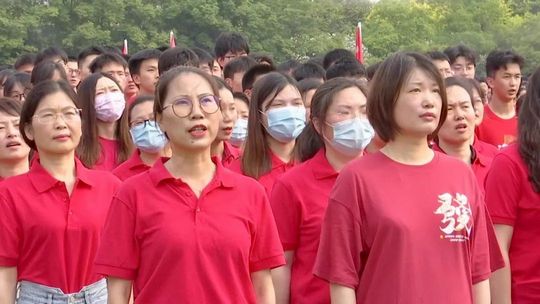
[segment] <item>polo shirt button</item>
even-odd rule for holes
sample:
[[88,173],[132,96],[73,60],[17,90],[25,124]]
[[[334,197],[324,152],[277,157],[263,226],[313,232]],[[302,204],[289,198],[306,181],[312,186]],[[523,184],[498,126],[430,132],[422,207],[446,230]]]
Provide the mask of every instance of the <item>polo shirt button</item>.
[[72,215],[74,213],[71,211],[69,211],[69,215]]
[[200,208],[197,208],[196,211],[198,214],[200,212]]

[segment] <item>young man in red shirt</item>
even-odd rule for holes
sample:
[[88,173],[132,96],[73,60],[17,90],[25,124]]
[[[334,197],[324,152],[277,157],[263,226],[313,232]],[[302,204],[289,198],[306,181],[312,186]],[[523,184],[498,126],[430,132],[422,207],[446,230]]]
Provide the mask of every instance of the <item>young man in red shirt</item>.
[[517,133],[517,118],[515,104],[516,97],[521,83],[521,69],[525,60],[521,56],[512,51],[493,51],[488,56],[486,60],[486,68],[487,76],[486,81],[492,91],[491,99],[488,105],[485,109],[484,118],[482,122],[475,131],[480,140],[494,145],[501,148],[515,141]]

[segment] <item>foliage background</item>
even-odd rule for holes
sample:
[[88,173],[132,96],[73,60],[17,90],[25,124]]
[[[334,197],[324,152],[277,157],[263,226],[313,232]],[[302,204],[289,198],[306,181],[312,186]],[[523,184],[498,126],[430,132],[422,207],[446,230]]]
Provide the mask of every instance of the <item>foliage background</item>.
[[244,33],[249,39],[252,50],[272,53],[278,62],[291,58],[302,59],[319,55],[335,47],[354,49],[354,27],[358,21],[362,21],[366,63],[373,63],[398,50],[414,50],[418,51],[441,50],[450,45],[464,43],[477,50],[481,58],[479,74],[483,73],[483,60],[492,49],[515,49],[527,59],[526,73],[540,65],[540,0],[293,0],[51,0],[0,0],[0,63],[12,63],[18,55],[28,52],[34,52],[52,45],[64,47],[69,54],[76,55],[79,50],[90,45],[110,45],[121,47],[123,39],[128,39],[130,54],[144,48],[168,45],[168,32],[173,29],[177,37],[177,44],[212,49],[214,41],[221,31],[238,31]]

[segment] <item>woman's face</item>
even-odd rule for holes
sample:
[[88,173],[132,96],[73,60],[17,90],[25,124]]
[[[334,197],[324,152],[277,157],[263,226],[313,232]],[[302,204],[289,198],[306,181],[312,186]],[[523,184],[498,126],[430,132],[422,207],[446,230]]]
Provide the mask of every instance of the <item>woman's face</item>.
[[6,97],[8,97],[18,101],[22,103],[25,101],[26,97],[26,95],[28,92],[20,83],[16,83],[13,87],[11,91],[9,91]]
[[138,104],[131,109],[130,122],[129,120],[130,128],[134,126],[135,124],[140,123],[144,123],[144,121],[149,120],[154,120],[153,109],[153,101],[149,101]]
[[438,133],[439,140],[449,143],[458,144],[469,143],[471,138],[474,134],[475,120],[475,113],[469,93],[465,89],[460,86],[455,85],[446,88],[448,104],[448,113],[445,121]]
[[29,147],[24,141],[21,136],[19,129],[19,123],[20,117],[11,115],[6,113],[0,113],[0,162],[6,163],[7,162],[17,162],[27,158],[31,149]]
[[356,118],[367,118],[366,109],[367,99],[360,89],[355,87],[351,87],[342,90],[335,95],[326,113],[326,122],[313,122],[318,124],[323,133],[325,138],[329,140],[333,140],[333,129],[331,126],[339,122]]
[[35,112],[30,125],[26,126],[25,131],[28,137],[34,141],[40,154],[44,153],[51,154],[65,154],[73,152],[76,148],[80,141],[81,133],[81,119],[79,111],[70,97],[63,92],[60,91],[46,96],[42,99]]
[[97,81],[96,85],[95,96],[98,96],[106,93],[113,92],[121,92],[120,87],[111,79],[107,77],[102,77]]
[[473,88],[472,92],[473,94],[472,99],[473,97],[473,101],[475,113],[475,123],[477,126],[480,125],[483,119],[484,113],[484,101],[479,94],[477,90]]
[[316,89],[312,89],[312,90],[307,91],[304,96],[304,105],[306,109],[306,120],[308,120],[310,119],[310,115],[311,105],[312,99],[316,91]]
[[236,107],[232,93],[227,89],[222,89],[219,91],[221,102],[221,108],[222,118],[220,121],[219,129],[217,137],[217,140],[224,141],[229,140],[231,137],[233,128],[235,123],[238,118]]
[[[262,107],[262,112],[265,114],[274,109],[278,109],[290,106],[291,107],[304,108],[304,104],[299,91],[295,87],[291,85],[286,85],[273,99],[263,102]],[[266,116],[267,115],[263,115],[263,123],[267,128],[268,122]]]
[[242,118],[247,120],[249,116],[249,107],[243,100],[235,98],[234,100],[238,118]]
[[421,138],[426,137],[437,129],[441,113],[442,101],[440,89],[436,81],[425,72],[419,68],[415,68],[405,82],[400,90],[393,112],[395,121],[398,127],[397,136],[403,136]]
[[219,129],[219,124],[222,116],[214,97],[214,93],[210,84],[206,79],[199,75],[194,73],[183,73],[172,80],[168,85],[168,92],[163,101],[163,112],[159,115],[158,120],[161,130],[166,133],[169,138],[170,143],[174,151],[199,150],[208,149],[216,137]]

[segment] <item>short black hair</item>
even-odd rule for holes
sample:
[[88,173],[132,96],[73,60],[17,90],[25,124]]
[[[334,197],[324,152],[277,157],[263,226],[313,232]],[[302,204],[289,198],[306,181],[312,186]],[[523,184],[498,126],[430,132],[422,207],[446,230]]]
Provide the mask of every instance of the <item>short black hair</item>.
[[257,64],[255,60],[253,58],[246,56],[242,56],[237,58],[236,58],[231,61],[226,65],[225,66],[223,71],[224,77],[225,78],[227,78],[232,79],[234,74],[241,72],[245,72],[251,68],[253,66]]
[[67,81],[67,76],[64,68],[58,63],[50,61],[44,61],[36,65],[31,74],[30,82],[34,86],[41,82],[48,80],[51,80],[55,72],[58,72],[61,78],[65,81]]
[[34,64],[36,60],[36,55],[31,53],[27,54],[24,54],[18,57],[13,66],[15,70],[17,70],[21,67],[25,65],[34,65]]
[[265,64],[269,65],[274,68],[275,68],[273,59],[272,55],[264,53],[258,52],[254,53],[251,53],[249,56],[253,58],[258,64]]
[[432,60],[444,61],[448,61],[450,64],[450,60],[448,56],[444,53],[440,51],[431,51],[426,53],[426,56]]
[[217,38],[215,43],[214,52],[217,58],[224,57],[227,52],[237,52],[244,51],[248,55],[250,51],[247,39],[239,33],[231,32],[225,32],[220,34]]
[[298,89],[303,98],[304,98],[306,93],[311,90],[317,89],[318,87],[324,83],[322,80],[314,78],[306,78],[308,79],[304,79],[299,82],[298,83]]
[[211,68],[215,59],[213,55],[209,52],[201,48],[196,47],[192,47],[191,50],[196,53],[199,58],[199,64],[209,64]]
[[131,75],[138,74],[136,75],[140,74],[140,70],[142,63],[146,60],[154,59],[159,60],[161,53],[162,52],[156,49],[145,49],[136,53],[129,59],[128,64],[129,70]]
[[67,53],[63,50],[59,48],[55,47],[49,47],[45,49],[44,49],[37,54],[35,62],[35,65],[37,65],[41,62],[47,60],[49,60],[55,57],[59,57],[62,59],[64,63],[67,63],[68,59],[68,57]]
[[379,67],[382,63],[383,62],[379,62],[369,65],[367,69],[366,69],[368,81],[369,81],[373,78]]
[[524,64],[524,58],[518,54],[510,50],[502,51],[498,50],[494,50],[487,55],[486,62],[486,75],[489,77],[493,77],[497,71],[502,68],[506,68],[507,64],[518,64],[521,70]]
[[242,82],[242,90],[244,91],[250,89],[252,89],[256,79],[259,76],[275,71],[275,69],[273,66],[265,64],[256,64],[247,70],[243,77]]
[[244,93],[240,92],[233,92],[233,99],[238,99],[244,102],[249,108],[249,103],[250,103],[249,99]]
[[295,81],[300,81],[307,78],[317,78],[325,80],[326,75],[326,72],[323,67],[313,62],[307,62],[303,64],[302,64],[295,69],[292,74],[292,76],[297,80]]
[[96,46],[90,46],[80,51],[77,57],[77,62],[79,66],[80,66],[83,61],[89,56],[94,55],[100,55],[104,53],[105,53],[105,51],[102,47]]
[[325,54],[323,58],[323,68],[326,70],[334,63],[340,59],[345,58],[347,58],[356,59],[354,54],[350,51],[345,49],[334,49]]
[[199,58],[196,53],[192,50],[188,48],[182,47],[173,47],[175,48],[170,48],[163,52],[159,58],[158,65],[159,74],[161,75],[170,69],[174,67],[181,66],[189,66],[199,68],[200,63]]
[[285,73],[289,73],[302,64],[297,60],[293,59],[288,59],[290,60],[285,61],[277,66],[276,70],[279,72]]
[[447,56],[449,60],[449,63],[452,65],[458,57],[464,57],[467,61],[471,62],[475,67],[476,65],[477,55],[475,51],[472,49],[462,44],[459,44],[459,45],[445,49],[444,52]]
[[336,61],[327,69],[326,74],[326,79],[328,80],[333,78],[342,77],[352,77],[357,78],[366,77],[366,70],[364,66],[355,59],[347,58],[341,58]]
[[89,68],[92,74],[93,73],[100,72],[103,68],[105,66],[112,63],[120,64],[121,65],[125,68],[127,68],[127,63],[125,59],[121,56],[115,53],[103,53],[94,59],[90,65]]

